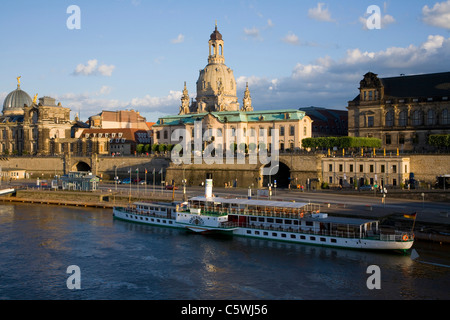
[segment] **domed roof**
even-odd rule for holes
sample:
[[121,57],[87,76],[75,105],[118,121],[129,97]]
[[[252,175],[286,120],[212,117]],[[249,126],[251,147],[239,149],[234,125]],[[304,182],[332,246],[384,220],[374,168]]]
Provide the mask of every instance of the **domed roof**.
[[20,85],[18,85],[17,89],[8,94],[4,101],[3,106],[3,114],[8,113],[23,113],[23,111],[24,105],[31,106],[32,104],[32,98],[24,91],[20,89]]
[[223,95],[236,96],[236,83],[234,75],[233,70],[228,67],[224,64],[208,64],[202,71],[201,69],[199,76],[197,84],[197,96],[210,95],[218,95],[221,86]]
[[218,30],[217,29],[217,24],[215,27],[215,31],[211,34],[210,39],[211,40],[223,40],[222,37],[222,36]]

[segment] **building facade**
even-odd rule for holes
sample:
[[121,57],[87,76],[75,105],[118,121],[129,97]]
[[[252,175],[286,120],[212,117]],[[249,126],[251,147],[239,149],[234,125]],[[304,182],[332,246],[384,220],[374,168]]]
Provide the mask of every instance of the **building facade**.
[[360,83],[360,94],[352,101],[348,101],[348,126],[349,136],[362,137],[372,137],[381,139],[383,148],[388,150],[425,151],[432,148],[428,145],[428,137],[432,134],[450,134],[450,100],[450,72],[387,78],[380,78],[372,72],[368,72]]
[[[154,143],[161,144],[178,144],[181,139],[172,139],[172,133],[178,129],[184,129],[187,136],[193,138],[199,135],[203,138],[204,132],[210,132],[208,141],[204,141],[203,145],[214,143],[216,150],[230,150],[233,144],[243,145],[247,148],[254,144],[260,149],[265,148],[272,150],[274,142],[281,151],[301,149],[302,139],[312,136],[311,129],[312,120],[302,111],[293,109],[285,110],[254,111],[250,91],[247,83],[241,107],[239,103],[236,92],[236,82],[232,70],[225,65],[223,37],[217,29],[217,24],[214,31],[210,36],[208,64],[200,73],[197,83],[197,98],[191,100],[185,82],[179,114],[160,118],[157,123],[153,125],[153,133]],[[278,130],[279,139],[272,141],[272,129]],[[201,123],[200,133],[196,134],[195,124]]]
[[408,182],[411,171],[410,157],[393,156],[389,157],[375,156],[370,157],[325,157],[321,159],[322,174],[323,182],[327,183],[330,187],[351,187],[349,188],[359,187],[366,184],[372,186],[376,185],[386,187],[398,187]]
[[19,76],[17,89],[11,92],[4,100],[2,116],[0,116],[0,153],[7,155],[47,155],[59,152],[59,140],[70,138],[74,122],[70,120],[70,109],[62,106],[61,103],[56,104],[55,99],[48,97],[44,97],[37,99],[37,95],[32,99],[25,91],[21,90]]

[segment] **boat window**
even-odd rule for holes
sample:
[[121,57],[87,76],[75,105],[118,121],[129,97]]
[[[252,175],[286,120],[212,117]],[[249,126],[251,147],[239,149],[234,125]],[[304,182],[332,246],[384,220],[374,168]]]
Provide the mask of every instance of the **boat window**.
[[301,234],[300,239],[305,240],[306,238],[303,234],[302,236]]
[[264,236],[268,236],[268,232],[263,232],[263,234]]
[[286,238],[286,234],[281,234],[281,237]]
[[259,218],[258,219],[259,222],[264,222],[265,220],[265,218],[261,217]]
[[274,232],[273,231],[272,236],[276,237],[277,235],[278,234]]
[[296,235],[294,234],[292,234],[290,235],[292,239],[295,239],[296,237]]
[[297,220],[293,220],[293,224],[296,225],[300,224],[299,223],[299,221]]
[[310,240],[315,241],[316,239],[316,238],[312,236],[311,235]]
[[306,221],[306,226],[313,226],[313,222],[309,221]]
[[320,241],[325,242],[326,242],[326,238],[321,237],[320,240]]
[[255,231],[255,235],[260,235],[260,232],[259,231]]
[[292,224],[292,220],[285,219],[285,224]]
[[256,217],[252,217],[251,216],[250,221],[255,221],[258,219]]
[[247,230],[247,234],[251,234],[251,230]]
[[333,243],[336,243],[337,241],[337,240],[333,238],[329,240]]
[[281,223],[279,224],[283,223],[283,220],[282,219],[276,219],[276,223]]
[[274,219],[272,218],[267,218],[267,222],[272,223],[274,222]]

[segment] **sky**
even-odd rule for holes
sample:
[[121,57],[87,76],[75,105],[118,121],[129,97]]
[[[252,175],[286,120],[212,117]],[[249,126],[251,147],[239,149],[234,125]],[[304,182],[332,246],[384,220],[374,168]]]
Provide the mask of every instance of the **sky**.
[[[17,77],[21,75],[21,88],[31,96],[49,96],[71,109],[72,120],[77,113],[83,121],[103,110],[137,110],[151,122],[156,122],[160,116],[178,114],[183,87],[185,80],[191,98],[196,98],[196,83],[200,70],[206,66],[209,51],[208,41],[217,21],[218,29],[223,36],[225,64],[233,70],[237,83],[237,95],[241,105],[247,81],[255,110],[294,109],[312,106],[345,110],[348,102],[357,96],[359,83],[369,70],[383,77],[450,71],[450,0],[441,1],[395,0],[385,1],[345,0],[301,1],[227,0],[158,1],[150,0],[97,0],[93,1],[61,0],[2,0],[0,4],[0,100],[1,106],[8,93],[17,88]],[[379,17],[374,10],[367,10],[374,6],[379,9]],[[79,8],[79,14],[71,9],[72,4]]]

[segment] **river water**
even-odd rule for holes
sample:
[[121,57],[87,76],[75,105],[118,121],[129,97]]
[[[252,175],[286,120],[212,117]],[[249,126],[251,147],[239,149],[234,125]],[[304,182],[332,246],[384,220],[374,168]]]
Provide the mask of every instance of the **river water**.
[[[420,256],[419,261],[412,261],[410,257],[391,253],[377,253],[285,243],[237,237],[231,238],[196,235],[180,230],[149,226],[114,220],[110,209],[94,209],[33,205],[0,205],[0,299],[89,300],[93,299],[122,300],[134,299],[143,300],[250,300],[385,299],[450,299],[450,268],[441,265],[450,265],[450,247],[437,244],[418,243],[414,245]],[[66,269],[73,265],[79,266],[80,289],[68,289],[67,280],[74,274]],[[372,274],[367,271],[372,264],[379,267],[378,278],[381,289],[369,289],[367,283]]]

